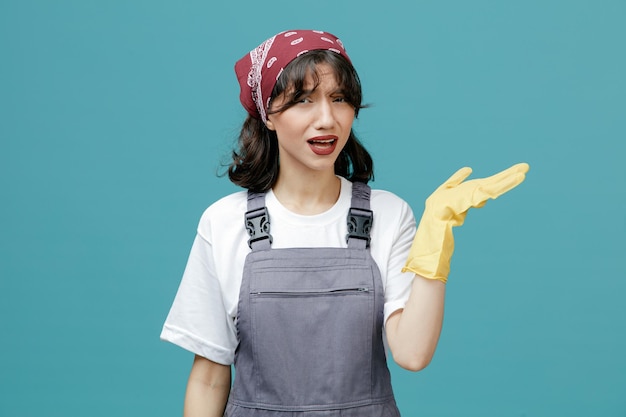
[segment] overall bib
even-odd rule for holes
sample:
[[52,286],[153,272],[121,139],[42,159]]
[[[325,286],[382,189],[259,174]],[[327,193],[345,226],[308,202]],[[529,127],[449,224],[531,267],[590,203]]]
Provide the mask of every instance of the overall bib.
[[372,213],[369,209],[370,188],[364,183],[354,183],[348,225],[348,248],[305,248],[271,249],[272,238],[269,232],[269,220],[264,194],[249,193],[246,226],[251,237],[249,243],[252,250],[246,258],[238,306],[237,325],[239,344],[235,354],[235,377],[225,414],[232,417],[399,417],[392,390],[382,338],[384,291],[379,269],[369,252],[369,234],[372,222]]

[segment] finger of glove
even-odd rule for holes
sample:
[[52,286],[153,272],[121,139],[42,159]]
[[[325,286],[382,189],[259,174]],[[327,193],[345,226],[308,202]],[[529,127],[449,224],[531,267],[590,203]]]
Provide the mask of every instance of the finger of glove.
[[504,177],[498,178],[498,180],[494,182],[492,181],[484,182],[474,190],[472,198],[472,207],[482,207],[488,199],[495,199],[514,188],[525,180],[525,175],[522,173],[513,173],[515,174]]
[[479,179],[479,181],[488,182],[492,182],[496,183],[509,177],[514,176],[517,174],[521,174],[524,175],[529,169],[529,165],[525,163],[520,163],[512,166],[506,169],[487,178]]
[[463,167],[455,172],[452,176],[447,179],[438,189],[445,188],[449,188],[457,186],[463,182],[472,172],[472,169],[469,167]]
[[508,168],[498,173],[486,178],[478,179],[474,180],[481,189],[490,195],[490,198],[495,198],[513,188],[524,180],[525,174],[529,168],[528,164],[524,163],[519,163]]

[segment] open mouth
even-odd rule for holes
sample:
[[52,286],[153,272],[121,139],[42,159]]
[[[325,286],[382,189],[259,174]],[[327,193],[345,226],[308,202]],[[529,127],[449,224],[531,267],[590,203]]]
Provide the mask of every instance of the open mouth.
[[338,140],[334,138],[330,138],[332,139],[326,139],[322,140],[318,139],[311,139],[307,141],[310,144],[316,146],[331,146]]
[[309,139],[307,142],[314,153],[318,155],[327,155],[332,154],[336,147],[338,142],[338,137],[333,135],[326,136],[321,136]]

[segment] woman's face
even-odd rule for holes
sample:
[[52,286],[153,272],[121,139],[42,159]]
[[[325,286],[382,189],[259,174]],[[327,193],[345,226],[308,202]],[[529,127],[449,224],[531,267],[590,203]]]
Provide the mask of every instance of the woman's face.
[[[356,111],[352,105],[345,101],[342,89],[337,83],[331,67],[325,64],[320,64],[317,68],[319,83],[316,88],[313,77],[309,76],[305,80],[304,93],[296,104],[278,113],[269,114],[266,126],[277,133],[281,173],[294,172],[332,171],[334,175],[334,163],[347,141],[350,134]],[[281,107],[287,101],[284,94],[273,100],[270,111]]]

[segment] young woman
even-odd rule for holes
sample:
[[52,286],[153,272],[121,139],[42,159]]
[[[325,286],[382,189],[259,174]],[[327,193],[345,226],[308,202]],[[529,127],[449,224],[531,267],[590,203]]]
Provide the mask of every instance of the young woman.
[[[462,224],[467,209],[478,206],[520,184],[528,167],[522,163],[490,178],[462,182],[471,172],[468,167],[459,171],[430,196],[417,232],[412,211],[404,201],[389,192],[370,189],[366,184],[374,176],[371,157],[353,133],[352,124],[362,106],[360,81],[340,40],[327,32],[294,29],[271,37],[237,62],[235,69],[241,89],[240,100],[248,113],[229,171],[230,180],[246,189],[217,201],[204,212],[179,289],[160,337],[195,353],[185,399],[185,416],[286,416],[399,417],[391,388],[386,352],[402,367],[414,371],[424,368],[433,356],[442,325],[445,286],[453,244],[451,227]],[[236,370],[231,390],[231,364]]]

